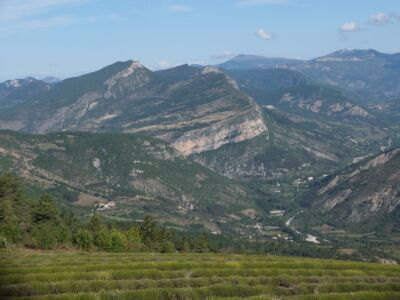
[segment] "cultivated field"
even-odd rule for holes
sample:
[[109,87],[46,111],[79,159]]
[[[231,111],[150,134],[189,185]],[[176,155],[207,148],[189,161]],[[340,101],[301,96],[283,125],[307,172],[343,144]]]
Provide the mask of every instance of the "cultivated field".
[[91,253],[75,252],[42,252],[22,250],[2,250],[0,254],[0,294],[3,299],[150,299],[271,299],[400,299],[400,266],[287,257],[238,255],[208,254]]

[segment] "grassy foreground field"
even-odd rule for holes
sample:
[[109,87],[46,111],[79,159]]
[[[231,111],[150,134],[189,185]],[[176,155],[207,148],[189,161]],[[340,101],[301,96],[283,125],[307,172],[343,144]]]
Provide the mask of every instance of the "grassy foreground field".
[[364,299],[400,299],[400,267],[395,265],[386,265],[367,263],[287,257],[246,255],[210,254],[172,254],[60,252],[54,251],[42,252],[17,249],[18,250],[1,250],[0,255],[0,299],[7,299],[183,299]]

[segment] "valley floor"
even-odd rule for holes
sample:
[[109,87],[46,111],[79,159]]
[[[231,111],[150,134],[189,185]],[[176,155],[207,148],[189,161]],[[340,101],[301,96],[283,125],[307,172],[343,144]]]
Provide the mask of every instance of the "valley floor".
[[10,249],[0,251],[0,299],[164,299],[345,299],[400,299],[400,266],[393,265],[288,257],[249,255],[217,254],[169,254],[135,253],[93,253],[74,251],[31,251],[23,249]]

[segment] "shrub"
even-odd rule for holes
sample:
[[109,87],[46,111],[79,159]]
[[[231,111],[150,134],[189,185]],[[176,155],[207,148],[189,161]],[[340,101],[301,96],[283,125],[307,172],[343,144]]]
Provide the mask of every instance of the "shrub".
[[114,228],[111,232],[111,246],[110,250],[113,251],[122,251],[127,249],[127,239],[125,235],[121,232],[115,229]]
[[94,234],[94,245],[100,249],[103,250],[111,250],[112,248],[112,237],[109,231],[105,230],[102,230]]
[[127,248],[130,250],[135,251],[139,251],[143,249],[143,245],[142,245],[140,232],[138,228],[137,227],[133,227],[125,233],[127,240]]
[[33,240],[36,241],[36,245],[34,242],[32,245],[34,248],[39,247],[37,248],[48,249],[53,249],[57,246],[59,241],[63,238],[61,237],[62,233],[59,229],[60,228],[55,227],[51,224],[47,223],[41,223],[43,224],[34,225],[31,229],[31,235]]
[[79,229],[73,236],[73,243],[79,248],[84,250],[88,250],[91,246],[93,239],[92,234],[87,230],[83,229]]
[[168,241],[165,241],[162,245],[161,249],[161,253],[175,253],[176,251],[175,246],[172,242]]
[[6,237],[5,237],[1,235],[0,236],[0,248],[6,248],[7,246],[7,241]]

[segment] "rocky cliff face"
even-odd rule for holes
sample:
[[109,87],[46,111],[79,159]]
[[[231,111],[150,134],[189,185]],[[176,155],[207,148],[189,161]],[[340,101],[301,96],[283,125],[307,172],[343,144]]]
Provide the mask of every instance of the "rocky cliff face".
[[[288,116],[277,111],[264,109],[262,114],[269,130],[257,136],[239,143],[226,144],[215,150],[199,153],[194,153],[192,156],[195,160],[227,177],[243,180],[256,179],[270,179],[287,181],[306,176],[315,176],[325,170],[337,167],[355,153],[351,151],[356,151],[355,147],[350,143],[342,140],[341,134],[332,135],[327,140],[322,123],[315,123],[315,126],[310,126],[310,123],[294,122]],[[341,143],[341,147],[335,146]]]
[[169,90],[171,99],[180,99],[180,108],[179,123],[171,126],[176,126],[176,130],[182,132],[178,134],[169,132],[160,132],[158,136],[166,139],[172,143],[172,145],[182,153],[186,155],[217,149],[223,145],[229,143],[235,143],[250,139],[267,131],[267,127],[264,122],[260,108],[252,98],[240,92],[235,81],[218,69],[214,67],[205,67],[201,72],[187,80],[176,83]]
[[343,97],[342,99],[330,99],[322,95],[320,95],[317,91],[314,95],[300,94],[296,91],[287,91],[280,97],[279,101],[279,105],[284,105],[288,106],[292,109],[297,110],[302,110],[314,113],[323,113],[330,116],[350,116],[367,118],[372,116],[363,108],[350,102]]
[[205,128],[191,131],[185,133],[171,144],[175,148],[185,155],[189,155],[195,153],[199,153],[220,148],[223,144],[235,143],[245,141],[257,136],[262,133],[267,132],[267,128],[259,114],[258,110],[249,112],[245,112],[242,117],[242,120],[236,118],[227,119]]
[[[179,151],[185,155],[216,149],[225,144],[239,142],[250,139],[268,130],[258,106],[250,97],[240,92],[235,81],[215,67],[206,67],[188,72],[174,80],[167,80],[162,76],[152,72],[136,61],[127,61],[109,66],[99,71],[76,78],[68,79],[60,83],[48,92],[38,94],[27,104],[21,104],[11,112],[5,108],[0,109],[0,126],[4,129],[15,129],[15,124],[19,125],[17,129],[37,133],[71,130],[99,132],[99,131],[138,132],[158,137],[169,142]],[[181,72],[186,68],[182,67],[176,71]]]
[[329,178],[316,187],[317,201],[313,203],[314,209],[319,210],[330,218],[332,216],[332,222],[337,223],[351,224],[358,223],[373,219],[390,219],[391,214],[400,211],[400,149],[398,148],[381,154],[374,157],[365,159],[361,162],[348,167],[343,171]]

